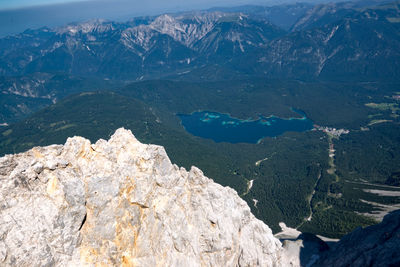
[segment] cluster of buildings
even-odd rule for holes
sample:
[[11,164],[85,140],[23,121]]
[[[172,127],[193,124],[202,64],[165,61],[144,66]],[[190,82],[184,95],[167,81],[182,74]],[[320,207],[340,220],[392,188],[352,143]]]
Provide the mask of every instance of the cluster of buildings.
[[351,131],[344,129],[338,129],[331,127],[325,127],[317,125],[314,125],[314,128],[317,130],[319,130],[331,135],[335,137],[341,137],[339,136],[343,134],[347,134]]

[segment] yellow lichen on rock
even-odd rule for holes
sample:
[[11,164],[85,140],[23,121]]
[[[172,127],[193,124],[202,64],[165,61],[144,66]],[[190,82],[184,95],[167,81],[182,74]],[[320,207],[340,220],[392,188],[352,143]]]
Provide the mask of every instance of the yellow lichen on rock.
[[[115,226],[116,236],[114,242],[119,255],[123,255],[121,259],[121,265],[125,267],[134,266],[134,258],[136,253],[137,239],[139,233],[141,216],[142,212],[140,207],[136,206],[139,212],[132,213],[125,209],[125,206],[131,204],[128,199],[130,194],[135,188],[135,183],[134,178],[127,176],[124,184],[120,190],[118,200],[118,205],[117,209],[124,210],[123,216],[116,216],[116,228]],[[135,216],[140,218],[134,218]],[[133,222],[137,222],[136,224]]]
[[122,267],[130,267],[134,266],[132,259],[130,256],[125,255],[123,256],[122,257]]
[[52,198],[55,194],[57,190],[58,186],[58,180],[56,176],[52,176],[49,180],[47,184],[47,191],[48,195],[52,196]]
[[35,158],[43,158],[43,156],[37,149],[33,148],[32,151]]

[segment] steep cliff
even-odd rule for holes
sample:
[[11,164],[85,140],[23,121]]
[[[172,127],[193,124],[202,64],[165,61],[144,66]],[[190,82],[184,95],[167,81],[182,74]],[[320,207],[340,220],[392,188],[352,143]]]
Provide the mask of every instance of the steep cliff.
[[119,128],[109,141],[100,140],[93,144],[81,137],[68,138],[66,144],[34,148],[24,153],[6,156],[0,159],[0,265],[13,266],[179,266],[285,266],[281,244],[273,235],[269,227],[252,215],[248,206],[233,189],[216,184],[194,166],[189,172],[172,164],[162,147],[142,144],[127,130]]

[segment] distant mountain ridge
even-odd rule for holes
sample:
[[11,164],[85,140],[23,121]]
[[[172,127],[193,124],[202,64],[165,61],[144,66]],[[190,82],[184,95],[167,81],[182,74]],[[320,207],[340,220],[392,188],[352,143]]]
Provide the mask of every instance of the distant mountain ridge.
[[126,23],[99,20],[95,20],[54,29],[43,28],[36,30],[28,30],[21,34],[0,39],[0,74],[5,76],[14,75],[22,75],[38,72],[58,72],[81,76],[94,76],[109,79],[136,80],[171,76],[178,79],[190,79],[202,75],[209,79],[207,72],[212,69],[224,70],[231,76],[238,75],[278,78],[311,79],[353,79],[366,81],[384,79],[398,80],[400,76],[398,65],[400,61],[400,22],[399,2],[370,8],[361,8],[348,4],[330,4],[318,6],[310,9],[306,6],[299,6],[293,16],[298,18],[289,32],[271,23],[268,19],[268,12],[246,8],[241,12],[204,11],[161,15],[156,17],[138,18]]

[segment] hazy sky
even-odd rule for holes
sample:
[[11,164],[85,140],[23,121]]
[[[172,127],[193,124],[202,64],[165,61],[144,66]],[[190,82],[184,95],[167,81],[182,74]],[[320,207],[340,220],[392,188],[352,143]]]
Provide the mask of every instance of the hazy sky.
[[44,5],[49,4],[55,4],[71,2],[79,2],[83,0],[0,0],[0,9],[7,9],[14,8],[12,9],[30,6]]
[[[95,0],[0,0],[0,9],[12,9],[28,7],[44,5],[52,5],[65,3],[80,2],[97,1]],[[243,1],[235,0],[221,0],[217,1],[203,0],[188,0],[184,1],[174,0],[148,0],[142,1],[133,0],[124,2],[130,2],[138,4],[138,5],[150,3],[154,5],[158,5],[167,6],[171,4],[171,3],[176,4],[180,4],[186,7],[188,4],[197,6],[200,5],[216,3],[217,4],[226,3],[226,4],[238,2],[244,3],[249,2],[256,2],[249,0],[241,0]],[[103,0],[98,2],[115,2],[117,3],[122,1],[116,0]],[[263,2],[269,2],[267,0]]]

